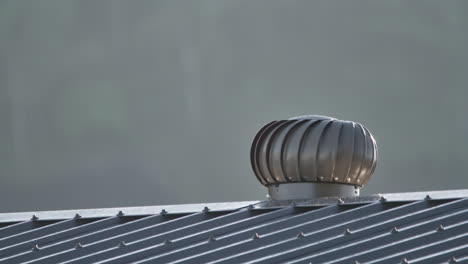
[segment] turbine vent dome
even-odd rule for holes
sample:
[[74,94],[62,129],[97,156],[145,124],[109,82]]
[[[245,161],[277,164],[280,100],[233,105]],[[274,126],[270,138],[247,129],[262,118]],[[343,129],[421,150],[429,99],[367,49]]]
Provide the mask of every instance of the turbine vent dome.
[[[309,115],[291,118],[287,120],[279,120],[271,122],[262,127],[253,140],[251,148],[251,164],[256,176],[261,183],[269,188],[270,196],[275,199],[307,199],[325,196],[353,196],[359,193],[359,188],[367,184],[376,168],[377,156],[377,146],[375,140],[367,128],[356,122],[340,120],[325,116]],[[309,183],[305,185],[301,183]]]

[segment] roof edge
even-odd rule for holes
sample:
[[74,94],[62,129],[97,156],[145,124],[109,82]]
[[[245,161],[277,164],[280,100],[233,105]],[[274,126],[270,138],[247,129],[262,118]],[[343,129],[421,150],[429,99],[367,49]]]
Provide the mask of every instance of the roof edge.
[[[116,216],[120,211],[125,215],[130,216],[158,214],[164,211],[170,214],[177,214],[201,212],[207,208],[211,211],[224,211],[235,210],[252,205],[258,208],[280,207],[288,205],[292,201],[278,201],[270,198],[265,201],[243,201],[233,202],[183,204],[150,206],[126,207],[101,208],[95,209],[77,209],[65,210],[43,211],[20,212],[8,213],[0,213],[0,223],[18,222],[31,220],[32,216],[36,216],[40,220],[56,220],[71,219],[78,213],[82,218],[95,218]],[[385,201],[394,202],[414,201],[424,199],[428,196],[432,199],[455,199],[468,197],[468,189],[461,189],[459,190],[429,191],[379,194],[351,197],[329,197],[307,200],[295,201],[296,205],[313,206],[322,206],[332,204],[339,202],[345,204],[368,203],[377,201],[384,197]]]
[[234,210],[261,202],[259,201],[241,201],[239,202],[205,203],[184,204],[149,206],[125,207],[86,209],[57,210],[47,211],[13,212],[14,213],[0,213],[0,223],[26,221],[31,220],[32,216],[36,216],[40,220],[56,220],[71,219],[77,214],[81,216],[81,218],[95,218],[117,216],[120,212],[127,216],[149,215],[156,214],[160,214],[164,209],[164,213],[179,214],[199,212],[206,210],[205,207],[212,211],[217,211]]

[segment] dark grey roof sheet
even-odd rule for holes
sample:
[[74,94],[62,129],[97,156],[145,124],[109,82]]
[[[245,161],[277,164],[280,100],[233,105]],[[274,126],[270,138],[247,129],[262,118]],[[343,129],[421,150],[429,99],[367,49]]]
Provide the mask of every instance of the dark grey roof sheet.
[[468,263],[468,196],[452,195],[454,196],[434,194],[425,199],[420,195],[389,195],[380,200],[373,196],[368,199],[340,200],[324,204],[307,202],[290,204],[258,203],[254,206],[242,203],[236,208],[227,205],[191,212],[166,211],[161,213],[138,211],[142,214],[126,214],[124,209],[119,215],[115,211],[113,216],[93,217],[78,217],[63,219],[34,219],[18,222],[7,222],[8,215],[4,213],[0,231],[0,263],[196,263],[406,263],[446,263],[452,258],[453,263]]

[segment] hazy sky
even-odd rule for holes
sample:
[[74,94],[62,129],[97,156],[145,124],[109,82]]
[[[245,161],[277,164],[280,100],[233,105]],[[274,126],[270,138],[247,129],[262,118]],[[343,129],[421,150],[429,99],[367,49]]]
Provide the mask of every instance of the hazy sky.
[[468,1],[458,1],[333,1],[212,0],[202,1],[60,1],[4,1],[0,3],[0,212],[15,211],[149,205],[176,203],[231,201],[265,199],[266,188],[259,184],[251,170],[249,158],[250,143],[262,125],[272,120],[307,114],[321,114],[363,123],[373,134],[379,147],[379,161],[373,178],[363,190],[363,194],[468,188],[465,166],[468,162],[468,103]]

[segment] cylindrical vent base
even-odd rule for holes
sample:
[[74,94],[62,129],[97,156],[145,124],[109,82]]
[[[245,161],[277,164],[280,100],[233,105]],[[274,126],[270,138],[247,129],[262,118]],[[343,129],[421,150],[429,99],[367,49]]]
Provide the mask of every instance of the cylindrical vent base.
[[359,196],[360,188],[356,186],[350,185],[341,184],[325,183],[286,183],[288,184],[272,185],[267,186],[268,192],[270,197],[276,200],[290,200],[309,199],[313,199],[327,197],[342,197]]

